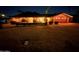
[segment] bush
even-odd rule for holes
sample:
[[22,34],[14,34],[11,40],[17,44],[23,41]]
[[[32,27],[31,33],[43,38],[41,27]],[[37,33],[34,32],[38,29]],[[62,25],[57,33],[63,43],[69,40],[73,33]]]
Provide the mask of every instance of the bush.
[[54,23],[52,21],[48,23],[50,24],[50,25]]
[[56,24],[58,24],[57,20],[55,23]]

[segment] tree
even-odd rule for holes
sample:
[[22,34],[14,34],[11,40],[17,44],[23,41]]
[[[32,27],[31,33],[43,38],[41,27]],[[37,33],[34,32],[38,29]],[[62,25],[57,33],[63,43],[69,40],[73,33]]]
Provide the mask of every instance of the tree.
[[0,14],[0,30],[2,28],[2,24],[5,23],[6,17],[5,19],[5,14],[1,13]]
[[77,11],[76,12],[73,18],[73,22],[79,23],[79,10]]

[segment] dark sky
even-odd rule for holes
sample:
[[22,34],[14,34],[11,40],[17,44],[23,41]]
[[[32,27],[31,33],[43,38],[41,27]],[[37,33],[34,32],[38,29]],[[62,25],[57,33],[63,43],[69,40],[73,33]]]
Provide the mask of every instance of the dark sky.
[[[22,10],[23,12],[27,11],[36,12],[43,14],[44,14],[46,9],[47,9],[48,6],[0,6],[0,11],[1,11],[7,15],[7,16],[11,16],[19,13],[21,13],[17,11],[19,10]],[[79,7],[77,6],[52,6],[50,7],[49,5],[50,8],[48,12],[50,14],[56,13],[59,12],[65,12],[71,14],[71,15],[76,13],[79,9]]]

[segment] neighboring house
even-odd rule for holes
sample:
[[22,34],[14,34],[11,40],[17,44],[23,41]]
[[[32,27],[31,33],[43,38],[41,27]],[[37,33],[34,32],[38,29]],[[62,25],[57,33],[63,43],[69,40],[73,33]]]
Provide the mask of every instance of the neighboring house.
[[9,22],[22,23],[27,23],[25,24],[30,23],[43,23],[52,24],[56,22],[61,23],[68,23],[72,21],[73,18],[74,17],[66,13],[62,13],[52,14],[48,15],[50,14],[47,15],[43,14],[44,15],[40,14],[34,13],[25,12],[27,13],[22,13],[14,16],[9,19],[10,21]]

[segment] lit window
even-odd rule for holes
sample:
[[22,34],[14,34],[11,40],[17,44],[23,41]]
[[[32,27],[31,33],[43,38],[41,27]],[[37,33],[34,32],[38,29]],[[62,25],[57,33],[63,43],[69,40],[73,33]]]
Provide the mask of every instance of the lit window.
[[54,18],[57,19],[58,19],[58,17]]
[[63,19],[64,19],[64,17],[60,18]]
[[60,17],[57,18],[60,19]]

